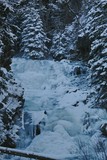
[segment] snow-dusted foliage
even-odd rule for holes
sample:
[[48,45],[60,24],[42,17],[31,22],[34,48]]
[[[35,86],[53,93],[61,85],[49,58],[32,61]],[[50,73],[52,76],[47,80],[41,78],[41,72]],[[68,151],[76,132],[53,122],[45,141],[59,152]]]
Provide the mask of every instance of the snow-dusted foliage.
[[48,43],[48,38],[47,38],[43,28],[43,24],[40,16],[39,9],[35,9],[35,4],[33,2],[29,2],[27,5],[23,6],[22,10],[22,22],[21,27],[22,31],[21,36],[22,40],[21,41],[21,52],[24,57],[28,57],[34,59],[42,59],[47,56],[48,49],[46,45],[47,41]]
[[70,37],[65,36],[64,32],[63,34],[64,31],[60,32],[62,31],[54,33],[54,36],[52,42],[53,43],[50,51],[51,54],[54,59],[59,60],[66,58],[67,56],[68,51],[67,48],[68,41],[66,40]]
[[11,15],[14,14],[14,10],[12,4],[10,2],[12,1],[0,1],[0,14],[1,12],[0,19],[0,66],[7,67],[5,68],[10,69],[9,64],[10,66],[11,61],[10,59],[14,53],[15,47],[15,43],[17,39],[17,38],[13,31],[16,26],[13,24],[12,23],[13,16]]
[[16,26],[12,23],[14,11],[13,6],[13,1],[3,0],[1,0],[0,3],[0,145],[8,146],[11,147],[15,147],[18,136],[17,134],[19,129],[18,125],[15,124],[21,115],[21,109],[23,105],[23,91],[21,87],[15,81],[10,71],[11,57],[13,56],[15,49],[15,43],[17,39],[16,35],[14,33],[14,29],[16,29]]
[[[15,143],[17,140],[17,138],[19,138],[17,134],[19,129],[20,124],[18,121],[19,121],[21,114],[22,106],[24,101],[23,100],[23,91],[20,85],[17,84],[14,79],[11,73],[8,73],[6,69],[5,68],[1,68],[0,71],[0,87],[1,85],[0,92],[0,127],[0,144],[5,146],[14,147],[15,147]],[[15,124],[17,121],[19,124]]]
[[54,32],[52,42],[52,46],[50,50],[50,53],[55,60],[67,59],[72,60],[77,59],[79,58],[75,56],[77,56],[77,51],[75,43],[77,35],[78,32],[76,31],[78,30],[77,23],[75,20],[72,24],[66,25],[65,29],[62,29],[64,30]]
[[107,87],[107,83],[106,85],[107,78],[106,73],[107,75],[107,64],[106,66],[107,58],[107,19],[107,1],[105,0],[100,0],[96,1],[92,1],[92,3],[91,3],[88,1],[84,4],[86,8],[85,12],[82,14],[81,21],[82,25],[84,30],[81,30],[80,32],[83,37],[86,33],[87,34],[89,39],[90,39],[91,43],[89,55],[90,60],[89,62],[90,67],[91,65],[92,72],[91,79],[92,77],[92,82],[96,87],[97,94],[98,96],[96,100],[101,107],[103,108],[107,108],[107,91],[106,93]]

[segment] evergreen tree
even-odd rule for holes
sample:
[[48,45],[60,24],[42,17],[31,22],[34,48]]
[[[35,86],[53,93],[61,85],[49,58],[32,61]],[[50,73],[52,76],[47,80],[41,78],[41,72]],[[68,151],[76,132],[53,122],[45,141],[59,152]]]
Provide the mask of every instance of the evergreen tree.
[[37,3],[35,7],[35,4],[31,2],[30,2],[25,5],[22,12],[24,11],[23,16],[21,28],[22,30],[21,39],[22,37],[21,46],[21,52],[23,56],[24,57],[28,57],[34,59],[42,59],[46,57],[48,52],[48,47],[47,49],[46,43],[48,42],[48,38],[47,38],[43,28],[43,24],[40,16],[39,11],[38,9],[35,9],[38,3]]
[[67,58],[67,50],[68,40],[67,42],[68,37],[64,35],[66,34],[65,33],[63,30],[62,32],[58,32],[54,33],[54,36],[52,42],[53,45],[52,46],[50,52],[52,56],[55,60],[60,60],[66,58]]
[[14,79],[11,72],[10,71],[11,58],[13,55],[15,51],[15,44],[17,40],[15,33],[17,26],[15,26],[13,22],[14,16],[14,10],[13,5],[15,5],[15,1],[11,0],[0,0],[0,145],[2,145],[8,147],[15,147],[16,145],[16,141],[17,141],[19,137],[18,134],[19,126],[15,124],[21,116],[21,111],[23,104],[23,90],[20,85],[17,84]]
[[[84,36],[87,34],[91,43],[90,47],[89,58],[89,65],[91,66],[92,74],[91,73],[92,84],[96,86],[95,87],[97,95],[96,101],[97,105],[99,105],[104,108],[107,108],[107,83],[106,85],[107,77],[107,64],[106,66],[107,60],[107,1],[105,0],[101,0],[95,1],[86,0],[88,1],[83,1],[83,9],[81,19],[83,29],[80,30],[80,34],[79,37],[81,37],[81,41],[83,41]],[[81,47],[87,46],[86,41],[84,41],[84,46],[82,45]],[[84,9],[85,7],[85,11]]]
[[65,59],[72,59],[76,58],[75,55],[76,55],[75,52],[76,48],[75,50],[75,45],[74,43],[76,38],[74,37],[76,37],[75,34],[77,33],[73,32],[76,28],[75,29],[75,24],[72,23],[71,25],[67,25],[64,30],[58,32],[58,31],[53,34],[54,35],[52,41],[52,46],[50,50],[50,53],[54,59],[58,60]]
[[15,43],[17,39],[16,35],[14,34],[13,29],[16,26],[13,26],[11,20],[12,22],[12,15],[14,12],[14,10],[12,4],[10,2],[12,1],[6,1],[8,0],[4,1],[3,0],[1,1],[0,2],[0,66],[2,66],[8,69],[10,69],[11,57],[12,57],[14,53]]

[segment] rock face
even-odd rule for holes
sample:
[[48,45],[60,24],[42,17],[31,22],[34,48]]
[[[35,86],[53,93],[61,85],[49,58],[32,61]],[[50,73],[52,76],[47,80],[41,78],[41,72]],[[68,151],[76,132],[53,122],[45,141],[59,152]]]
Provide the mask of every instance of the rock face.
[[76,0],[77,1],[71,0],[68,1],[64,0],[57,1],[55,0],[50,0],[46,1],[42,0],[38,3],[44,8],[45,8],[44,12],[42,12],[40,13],[44,23],[46,32],[53,31],[51,30],[56,30],[60,31],[65,28],[66,25],[71,23],[72,22],[74,17],[75,17],[75,14],[79,12],[82,2],[81,0],[80,1]]

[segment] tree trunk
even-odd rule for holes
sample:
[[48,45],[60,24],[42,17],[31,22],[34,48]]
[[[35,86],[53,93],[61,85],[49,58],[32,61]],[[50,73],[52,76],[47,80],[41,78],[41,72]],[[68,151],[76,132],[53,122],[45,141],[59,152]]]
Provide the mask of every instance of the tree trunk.
[[8,148],[4,147],[0,147],[0,153],[10,154],[11,155],[23,157],[30,158],[32,158],[40,160],[55,160],[57,159],[50,158],[46,156],[38,154],[39,153],[35,153],[27,151],[26,151],[15,149]]

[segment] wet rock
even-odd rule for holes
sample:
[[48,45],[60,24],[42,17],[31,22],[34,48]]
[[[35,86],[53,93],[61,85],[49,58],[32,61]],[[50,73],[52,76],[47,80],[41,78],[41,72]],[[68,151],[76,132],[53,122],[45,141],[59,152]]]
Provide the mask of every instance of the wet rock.
[[79,75],[83,72],[81,72],[81,68],[78,66],[74,68],[74,75]]
[[41,133],[40,126],[38,123],[36,126],[36,135],[39,135]]
[[91,49],[91,42],[88,35],[86,34],[87,35],[79,36],[78,35],[77,45],[76,43],[77,47],[78,51],[79,49],[80,54],[83,59],[88,59],[89,57],[89,53]]
[[73,70],[73,74],[76,75],[86,74],[86,69],[79,66],[76,66]]

